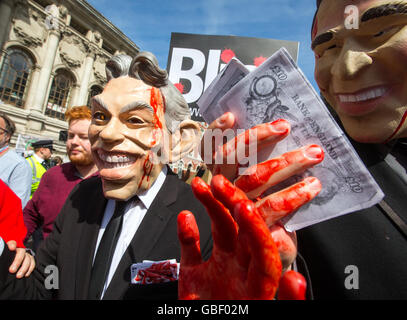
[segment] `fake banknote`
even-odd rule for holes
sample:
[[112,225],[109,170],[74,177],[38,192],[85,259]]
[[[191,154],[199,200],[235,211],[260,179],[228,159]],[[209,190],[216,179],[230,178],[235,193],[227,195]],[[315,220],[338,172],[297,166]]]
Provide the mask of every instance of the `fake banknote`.
[[[309,144],[318,144],[324,149],[325,155],[323,162],[299,176],[295,176],[270,189],[268,193],[274,192],[295,183],[307,176],[315,176],[322,182],[322,190],[316,198],[301,208],[294,214],[284,219],[286,229],[294,231],[319,222],[372,206],[380,201],[385,196],[364,165],[341,129],[332,117],[325,105],[299,68],[296,65],[285,48],[282,48],[256,69],[249,73],[237,83],[213,105],[220,110],[221,114],[229,110],[235,115],[237,128],[248,129],[258,124],[269,122],[279,119],[285,119],[291,123],[291,133],[287,138],[277,144],[272,150],[262,154],[256,159],[260,162]],[[217,89],[215,83],[212,89],[212,96]],[[205,110],[206,115],[210,112]]]
[[221,106],[217,105],[218,102],[231,88],[248,74],[249,74],[249,70],[237,59],[233,58],[223,69],[212,82],[202,95],[201,97],[197,102],[201,114],[206,123],[210,124],[228,110],[224,110]]

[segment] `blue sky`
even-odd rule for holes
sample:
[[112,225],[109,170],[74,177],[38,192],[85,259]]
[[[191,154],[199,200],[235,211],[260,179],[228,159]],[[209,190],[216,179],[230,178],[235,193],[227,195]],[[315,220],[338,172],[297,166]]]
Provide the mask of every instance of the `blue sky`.
[[313,77],[314,63],[314,57],[310,47],[310,30],[315,7],[315,0],[175,0],[87,0],[91,5],[105,16],[135,43],[143,51],[151,51],[157,56],[160,66],[166,68],[171,32],[192,33],[214,35],[229,35],[297,41],[300,42],[298,64],[311,83],[316,87]]

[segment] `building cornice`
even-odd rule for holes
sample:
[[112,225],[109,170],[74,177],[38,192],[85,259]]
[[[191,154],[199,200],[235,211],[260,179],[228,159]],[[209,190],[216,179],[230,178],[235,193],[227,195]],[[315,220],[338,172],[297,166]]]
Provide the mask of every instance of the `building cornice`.
[[[68,9],[70,15],[83,23],[93,31],[97,31],[102,34],[103,41],[106,41],[120,45],[116,49],[120,51],[125,50],[130,55],[135,55],[140,51],[139,47],[131,40],[119,29],[115,26],[105,17],[93,7],[85,0],[60,0],[59,3]],[[64,21],[59,20],[60,25],[65,27],[65,30],[69,29],[72,32],[81,38],[89,40],[84,36],[68,25],[65,25]],[[42,7],[32,0],[27,0],[28,4],[46,16],[47,14]],[[104,49],[100,48],[108,57],[112,55]]]
[[[89,17],[93,17],[94,21],[93,22],[97,23],[100,30],[106,34],[102,37],[106,40],[110,40],[114,39],[116,43],[117,41],[122,42],[122,48],[128,50],[128,54],[132,54],[137,53],[140,51],[139,47],[131,40],[119,29],[115,26],[105,17],[86,1],[84,0],[63,0],[64,5],[69,6],[69,9],[76,14],[72,16],[79,15],[77,16],[83,15],[84,19],[83,21],[88,21]],[[109,38],[111,39],[106,39],[106,37]]]

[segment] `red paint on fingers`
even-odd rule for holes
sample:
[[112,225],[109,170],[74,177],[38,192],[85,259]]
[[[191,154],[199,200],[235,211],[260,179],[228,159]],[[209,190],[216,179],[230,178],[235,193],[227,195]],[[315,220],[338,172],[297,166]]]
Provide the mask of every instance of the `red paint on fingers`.
[[[290,133],[291,127],[288,121],[283,119],[279,119],[272,122],[258,125],[250,129],[249,131],[255,131],[257,136],[258,142],[258,149],[260,150],[265,148],[265,147],[278,142],[282,140]],[[246,139],[246,144],[250,143]]]
[[214,196],[228,208],[232,215],[233,215],[234,206],[241,200],[248,200],[248,199],[245,193],[234,185],[227,179],[222,175],[215,175],[211,181],[211,189]]
[[227,159],[231,153],[236,153],[237,148],[243,149],[247,152],[250,144],[257,144],[257,151],[259,151],[270,145],[278,142],[285,138],[290,132],[290,124],[285,119],[279,119],[270,123],[266,123],[255,126],[238,135],[232,140],[225,144],[222,149],[223,155],[223,159]]
[[196,265],[202,263],[200,248],[200,244],[199,231],[194,217],[192,213],[187,210],[180,212],[177,218],[178,228],[178,237],[180,241],[181,247],[181,261],[184,266]]
[[238,176],[239,168],[239,164],[247,163],[248,157],[282,140],[287,137],[290,131],[290,124],[285,120],[281,119],[270,123],[261,124],[243,132],[235,137],[230,139],[227,143],[221,145],[217,145],[214,142],[214,138],[212,138],[213,152],[211,156],[212,163],[216,163],[212,170],[216,174],[222,174],[232,181]]
[[280,156],[253,166],[249,168],[246,172],[235,181],[235,185],[245,192],[251,199],[256,198],[269,188],[283,181],[291,176],[299,173],[321,162],[324,157],[324,153],[321,147],[317,145],[311,145],[286,153]]
[[[257,254],[259,249],[260,251],[266,245],[270,251],[269,255],[273,255],[277,253],[277,248],[275,244],[270,235],[270,232],[264,221],[259,214],[253,202],[249,200],[243,200],[236,204],[235,209],[235,214],[236,220],[239,226],[239,232],[245,234],[250,240],[250,246],[252,254]],[[260,265],[263,263],[268,263],[268,261],[260,260]],[[267,270],[264,264],[261,269]]]
[[268,226],[272,225],[277,221],[293,212],[314,198],[315,198],[322,188],[320,181],[314,177],[308,177],[301,181],[285,189],[270,195],[257,202],[256,205],[259,212]]
[[180,239],[183,244],[188,244],[195,243],[197,240],[199,243],[199,231],[192,213],[186,210],[180,212],[177,218],[178,224],[178,235]]
[[197,177],[193,179],[191,184],[194,194],[206,208],[209,215],[212,221],[212,231],[214,244],[222,250],[226,252],[230,252],[234,250],[236,246],[237,232],[237,226],[228,209],[214,197],[208,185],[200,178]]
[[251,255],[250,265],[249,265],[247,282],[249,291],[249,295],[256,299],[271,299],[275,296],[282,269],[280,257],[276,246],[267,227],[255,208],[254,204],[249,199],[238,203],[235,209],[235,214],[239,227],[239,234],[245,235],[239,239],[243,239],[247,242],[248,250]]

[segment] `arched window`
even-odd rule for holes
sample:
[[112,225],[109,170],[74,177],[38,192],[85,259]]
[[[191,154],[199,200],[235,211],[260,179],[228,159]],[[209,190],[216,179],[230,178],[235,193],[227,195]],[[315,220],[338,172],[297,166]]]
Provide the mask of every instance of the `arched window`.
[[27,93],[27,89],[29,86],[29,82],[32,68],[34,64],[29,55],[22,50],[17,48],[9,48],[6,52],[0,75],[0,100],[18,107],[23,107]]
[[101,93],[102,93],[103,89],[99,86],[97,85],[93,85],[90,90],[88,97],[87,107],[91,108],[91,104],[90,102],[92,97],[93,97]]
[[45,114],[51,117],[63,120],[65,119],[65,113],[67,109],[71,91],[74,82],[72,77],[68,71],[64,70],[58,70],[55,76],[52,81],[51,88],[45,112]]

